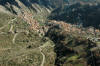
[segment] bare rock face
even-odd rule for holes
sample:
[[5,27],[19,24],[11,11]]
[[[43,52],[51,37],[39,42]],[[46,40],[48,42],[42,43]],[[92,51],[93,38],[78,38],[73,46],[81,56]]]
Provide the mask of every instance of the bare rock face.
[[[57,0],[52,1],[54,0],[0,0],[0,12],[3,12],[9,14],[13,14],[21,18],[29,24],[30,24],[30,27],[31,29],[37,31],[35,32],[39,32],[43,34],[44,34],[43,31],[43,29],[42,29],[45,21],[47,17],[51,12],[55,7],[56,9],[56,5],[58,8],[58,5],[53,3],[58,3]],[[41,24],[42,26],[42,27],[40,26]]]
[[59,7],[62,2],[60,2],[64,0],[58,0],[60,1],[56,0],[0,0],[0,5],[4,7],[9,11],[12,13],[16,14],[20,14],[23,10],[33,11],[37,13],[39,13],[43,11],[45,11],[44,15],[47,11],[47,13],[50,13],[52,9]]
[[30,13],[32,18],[34,19],[34,18],[39,20],[37,21],[42,21],[43,22],[45,18],[46,18],[48,14],[50,14],[53,9],[52,5],[49,5],[49,1],[42,0],[44,1],[38,0],[33,0],[35,1],[31,0],[0,0],[0,7],[3,7],[1,8],[0,9],[0,11],[7,13],[9,12],[9,13],[20,16],[24,15],[25,12]]

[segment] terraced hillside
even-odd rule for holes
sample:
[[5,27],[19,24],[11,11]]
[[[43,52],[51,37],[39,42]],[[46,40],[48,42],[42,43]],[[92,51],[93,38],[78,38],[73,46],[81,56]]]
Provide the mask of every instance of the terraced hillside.
[[51,0],[0,0],[0,66],[99,66],[100,64],[100,27],[99,23],[100,19],[99,18],[100,15],[99,10],[100,12],[99,3],[100,1],[98,0]]
[[[9,14],[1,13],[0,14],[0,18],[1,16],[0,21],[0,65],[3,66],[7,66],[5,65],[10,66],[45,66],[43,65],[47,66],[48,65],[53,66],[54,64],[54,63],[53,59],[55,58],[55,54],[53,50],[53,42],[48,39],[49,40],[43,41],[44,40],[40,37],[39,37],[38,33],[34,32],[36,31],[30,30],[29,24],[21,19],[15,16]],[[51,55],[47,53],[52,53],[52,56],[49,56]],[[51,61],[46,61],[49,60]]]

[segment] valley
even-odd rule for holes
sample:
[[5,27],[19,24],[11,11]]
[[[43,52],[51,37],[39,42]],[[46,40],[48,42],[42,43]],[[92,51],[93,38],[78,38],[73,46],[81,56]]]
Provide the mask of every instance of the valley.
[[99,66],[100,64],[100,18],[99,20],[100,12],[99,14],[100,8],[100,1],[98,0],[92,0],[94,1],[88,0],[41,0],[0,0],[0,66]]

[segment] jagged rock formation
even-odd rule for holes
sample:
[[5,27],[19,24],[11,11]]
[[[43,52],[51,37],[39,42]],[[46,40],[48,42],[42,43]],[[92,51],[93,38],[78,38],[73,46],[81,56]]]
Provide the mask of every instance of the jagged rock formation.
[[[23,9],[30,11],[31,10],[37,12],[41,12],[44,8],[47,12],[49,10],[49,6],[47,9],[47,7],[43,7],[43,4],[39,5],[41,4],[38,4],[42,2],[38,0],[36,1],[28,0],[30,1],[26,0],[0,0],[0,5],[4,7],[13,13],[17,14],[21,13]],[[44,1],[45,1],[46,0],[44,0]],[[43,9],[42,10],[42,8],[43,8]]]

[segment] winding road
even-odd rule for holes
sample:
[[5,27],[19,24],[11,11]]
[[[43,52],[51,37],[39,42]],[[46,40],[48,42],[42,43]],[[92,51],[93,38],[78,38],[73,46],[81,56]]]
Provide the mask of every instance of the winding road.
[[13,26],[12,24],[9,30],[9,32],[13,32]]
[[[41,46],[39,47],[38,47],[42,56],[42,60],[40,66],[44,66],[46,57],[44,53],[41,51],[44,49],[41,49],[49,44],[45,44]],[[13,39],[12,38],[12,43],[15,44],[16,37],[17,37],[20,32],[25,32],[30,33],[26,31],[20,31],[17,33],[15,33]],[[15,20],[17,19],[15,18],[11,20],[10,20],[7,24],[2,27],[0,27],[0,31],[1,30],[7,26],[9,24],[13,23],[14,19]],[[13,32],[13,26],[12,24],[9,30],[9,31]],[[1,49],[0,50],[7,50],[12,48],[3,48]],[[5,32],[1,32],[0,34],[3,34]],[[21,53],[20,53],[18,54],[23,54]],[[33,51],[32,49],[31,51]],[[28,50],[28,52],[29,52],[29,51]],[[14,55],[14,57],[15,57],[15,56]]]
[[13,18],[15,19],[10,20],[7,24],[2,27],[0,27],[0,31],[1,30],[7,26],[7,25],[11,23],[18,18]]
[[12,41],[13,45],[15,42],[15,40],[18,34],[19,33],[16,33],[13,38]]
[[53,45],[48,45],[49,43],[47,41],[47,43],[39,47],[41,55],[42,55],[43,59],[40,66],[44,66],[45,61],[45,57],[46,57],[44,53],[42,52],[42,48],[46,47],[47,46],[55,47],[53,46],[55,45],[51,46]]
[[45,56],[42,51],[41,47],[39,47],[40,51],[41,55],[42,53],[43,59],[41,65],[42,66],[44,66],[45,60]]

